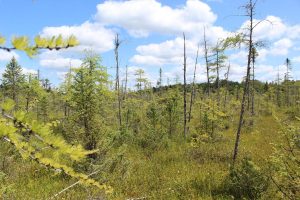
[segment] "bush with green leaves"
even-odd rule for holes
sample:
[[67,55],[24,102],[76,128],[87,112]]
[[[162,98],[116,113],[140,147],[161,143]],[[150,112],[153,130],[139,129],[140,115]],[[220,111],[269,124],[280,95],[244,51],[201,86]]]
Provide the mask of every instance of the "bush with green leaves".
[[[83,160],[88,155],[95,153],[98,150],[93,150],[89,151],[84,149],[81,145],[74,145],[68,144],[60,135],[53,132],[53,127],[57,126],[57,121],[50,123],[43,124],[32,118],[29,114],[22,111],[13,111],[15,104],[13,100],[8,99],[0,105],[2,114],[0,118],[0,138],[1,138],[13,145],[23,158],[24,159],[32,160],[42,165],[53,169],[59,172],[61,172],[79,180],[82,184],[95,186],[108,192],[110,192],[111,188],[92,179],[87,175],[77,171],[73,168],[72,164]],[[6,114],[8,113],[13,113],[13,115]]]
[[11,191],[12,190],[11,186],[13,186],[8,184],[6,182],[6,174],[1,171],[0,172],[0,199],[5,198],[5,195]]
[[253,200],[256,199],[260,199],[265,191],[266,191],[269,185],[269,181],[267,177],[266,177],[261,169],[249,158],[244,158],[239,166],[232,167],[229,174],[226,178],[224,187],[228,194],[233,196],[236,199],[249,199]]
[[[300,198],[300,126],[298,125],[285,124],[281,122],[281,129],[282,143],[274,145],[274,152],[271,158],[271,162],[273,170],[273,174],[271,175],[272,181],[284,198],[295,200]],[[300,121],[300,118],[296,117],[299,121]]]

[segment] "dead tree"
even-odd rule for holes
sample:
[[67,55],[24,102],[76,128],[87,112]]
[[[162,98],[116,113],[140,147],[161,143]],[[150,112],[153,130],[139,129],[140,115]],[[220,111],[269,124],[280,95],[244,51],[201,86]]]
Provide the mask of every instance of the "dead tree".
[[224,97],[224,110],[226,108],[227,102],[227,95],[229,88],[229,81],[228,83],[230,68],[230,61],[227,67],[227,72],[225,74],[226,87]]
[[119,57],[118,53],[119,47],[121,43],[119,39],[118,33],[115,37],[114,46],[115,44],[115,50],[114,48],[115,53],[116,69],[116,77],[115,90],[117,91],[118,99],[118,112],[119,126],[121,129],[122,125],[122,115],[121,101],[122,101],[120,92],[120,88],[119,71]]
[[233,164],[234,166],[238,153],[239,144],[240,140],[241,130],[243,124],[245,108],[246,98],[246,96],[249,90],[249,84],[251,65],[251,60],[253,48],[253,31],[255,27],[258,23],[254,25],[253,23],[253,19],[255,8],[257,1],[254,2],[251,0],[248,1],[250,2],[245,5],[246,12],[246,16],[250,17],[249,18],[250,24],[248,28],[249,32],[249,38],[247,42],[248,53],[247,66],[246,79],[244,83],[244,87],[241,105],[241,109],[240,114],[238,126],[234,148],[233,157]]
[[183,33],[184,45],[184,65],[183,63],[184,71],[184,136],[186,139],[187,135],[187,99],[186,78],[186,44],[185,33]]
[[209,98],[210,94],[210,78],[209,74],[210,66],[208,55],[208,48],[207,46],[206,31],[204,26],[204,51],[205,61],[206,67],[207,83],[207,94]]
[[192,88],[190,100],[189,110],[188,123],[188,132],[189,130],[189,124],[191,120],[191,114],[192,110],[193,102],[195,98],[195,87],[196,73],[198,61],[199,49],[199,45],[200,47],[199,43],[198,43],[196,56],[194,70],[193,77]]
[[126,65],[125,78],[124,94],[123,99],[125,100],[127,96],[127,91],[128,77],[128,65]]

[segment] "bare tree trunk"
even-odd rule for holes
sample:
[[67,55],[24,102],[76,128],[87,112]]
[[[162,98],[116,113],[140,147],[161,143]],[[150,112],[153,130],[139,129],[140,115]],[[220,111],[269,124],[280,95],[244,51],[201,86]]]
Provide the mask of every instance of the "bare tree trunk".
[[187,96],[186,92],[187,94],[186,87],[186,48],[185,33],[183,33],[184,45],[184,65],[183,63],[184,67],[184,136],[186,139],[187,135],[187,101],[186,96]]
[[192,89],[190,101],[189,111],[188,122],[188,133],[189,131],[189,124],[191,120],[191,114],[192,110],[193,102],[195,98],[195,85],[196,73],[198,61],[199,50],[199,46],[201,45],[198,44],[196,56],[194,69],[193,78]]
[[246,79],[244,85],[243,97],[242,98],[240,115],[238,127],[236,135],[236,137],[233,155],[233,165],[234,165],[238,154],[238,150],[240,139],[241,129],[243,124],[243,120],[245,109],[246,96],[249,89],[250,70],[251,68],[251,57],[253,49],[253,43],[252,39],[253,29],[253,13],[255,6],[256,5],[252,3],[252,0],[249,0],[249,4],[246,7],[250,18],[249,37],[248,57],[247,66],[247,70]]
[[226,108],[227,102],[227,95],[229,88],[228,80],[229,78],[230,67],[230,63],[229,63],[226,74],[226,86],[224,98],[224,108]]
[[286,102],[287,106],[290,106],[291,102],[290,101],[290,94],[289,81],[289,77],[290,79],[289,74],[290,66],[290,62],[289,58],[286,58],[286,74],[285,78],[286,90]]
[[254,100],[255,102],[255,87],[254,89],[255,83],[254,84],[255,78],[255,58],[256,54],[255,56],[256,51],[257,50],[253,49],[252,56],[252,92],[251,97],[252,95],[251,104],[251,112],[252,118],[255,114],[255,110],[254,108],[255,104]]
[[119,62],[118,49],[120,45],[120,43],[118,35],[118,33],[115,38],[115,52],[116,68],[116,86],[115,88],[117,92],[118,98],[118,112],[119,126],[121,130],[122,124],[122,118],[121,101],[122,101],[120,92],[120,88],[119,73]]
[[207,93],[209,98],[210,94],[210,83],[209,70],[209,66],[208,53],[207,42],[206,38],[206,34],[205,27],[204,28],[204,48],[205,58],[206,66],[207,82]]
[[128,77],[128,66],[126,65],[125,79],[125,84],[124,95],[123,99],[124,97],[124,101],[127,97],[127,91]]
[[219,79],[219,50],[217,50],[216,55],[217,59],[216,62],[216,66],[217,76],[216,80],[217,86],[217,104],[219,107],[220,101],[220,88],[219,84],[220,86]]

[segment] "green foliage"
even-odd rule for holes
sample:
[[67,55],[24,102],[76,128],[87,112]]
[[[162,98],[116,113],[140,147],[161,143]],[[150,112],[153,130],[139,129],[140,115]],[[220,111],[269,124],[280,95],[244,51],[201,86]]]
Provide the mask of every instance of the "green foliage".
[[5,38],[0,35],[0,45],[1,45],[5,44],[6,40]]
[[18,64],[17,60],[13,57],[10,62],[6,65],[6,68],[2,76],[3,77],[2,82],[6,96],[7,96],[12,99],[17,103],[19,94],[22,88],[25,81],[24,76],[22,73],[22,69],[20,65]]
[[[300,130],[299,125],[288,125],[282,125],[280,133],[282,137],[282,143],[274,145],[275,151],[271,157],[271,162],[274,172],[271,176],[273,182],[281,193],[284,198],[293,199],[299,199],[300,195],[300,187],[299,189],[300,181],[300,134],[299,130]],[[298,120],[300,121],[299,117]]]
[[235,48],[239,47],[240,48],[242,43],[246,42],[245,35],[241,33],[239,33],[233,36],[229,37],[228,37],[224,40],[223,47],[226,48]]
[[[77,178],[84,184],[97,186],[98,188],[103,189],[107,192],[110,192],[110,187],[103,184],[103,185],[92,179],[91,179],[86,175],[75,171],[70,165],[73,161],[80,161],[87,155],[94,153],[96,151],[85,151],[80,145],[74,146],[67,144],[63,138],[53,133],[52,128],[57,123],[49,123],[45,125],[41,124],[35,120],[31,119],[27,114],[21,111],[17,111],[13,120],[5,114],[6,118],[1,118],[0,129],[0,136],[5,138],[12,144],[13,144],[24,159],[32,159],[43,165],[51,167],[55,169],[61,170],[72,177]],[[7,102],[2,105],[10,105],[11,101]]]
[[164,113],[163,111],[164,116],[164,120],[166,123],[167,124],[166,127],[168,127],[168,132],[169,136],[171,136],[175,135],[178,129],[179,124],[181,115],[181,111],[182,113],[180,106],[181,98],[178,90],[176,89],[175,91],[169,94],[168,95],[168,96],[163,99],[161,99],[161,104],[162,102],[165,106]]
[[7,175],[1,171],[0,172],[0,198],[3,199],[1,198],[5,199],[7,193],[9,193],[13,191],[12,189],[12,185],[10,185],[6,183],[7,181]]
[[105,68],[100,64],[100,57],[92,54],[86,57],[83,61],[83,63],[80,68],[74,70],[75,74],[73,78],[73,85],[72,85],[68,95],[70,95],[71,107],[73,111],[71,118],[76,122],[77,122],[78,128],[82,130],[80,139],[85,143],[85,147],[90,150],[97,148],[97,142],[99,138],[101,129],[100,125],[101,123],[100,113],[101,101],[108,97],[108,75]]
[[230,195],[231,195],[236,199],[250,199],[248,200],[260,199],[265,191],[267,190],[269,183],[269,181],[263,173],[263,172],[252,160],[248,158],[244,158],[242,161],[240,166],[236,166],[231,168],[228,176],[225,181],[224,186]]
[[148,81],[146,77],[145,79],[145,71],[142,69],[137,69],[135,73],[136,79],[136,86],[138,90],[141,90],[143,85],[144,85],[144,89],[146,88]]
[[[44,38],[40,36],[36,36],[34,40],[34,43],[32,44],[27,36],[23,36],[13,37],[11,41],[11,43],[13,47],[0,47],[4,50],[9,51],[14,50],[14,49],[23,51],[30,57],[32,57],[37,54],[40,49],[58,50],[76,46],[79,44],[75,36],[72,35],[67,38],[63,38],[60,34],[59,36],[54,36],[50,38]],[[0,45],[6,44],[5,43],[5,38],[1,37],[0,38]]]
[[222,130],[223,131],[225,127],[226,117],[227,119],[227,114],[222,111],[219,107],[217,102],[213,100],[209,100],[206,102],[197,102],[197,103],[201,110],[200,116],[200,124],[193,135],[192,141],[192,145],[195,146],[201,145],[202,142],[212,142],[217,140],[220,139],[221,135],[220,135]]
[[12,110],[13,110],[14,106],[15,106],[15,102],[11,99],[6,99],[6,101],[2,102],[1,107],[3,111],[7,111],[8,112]]

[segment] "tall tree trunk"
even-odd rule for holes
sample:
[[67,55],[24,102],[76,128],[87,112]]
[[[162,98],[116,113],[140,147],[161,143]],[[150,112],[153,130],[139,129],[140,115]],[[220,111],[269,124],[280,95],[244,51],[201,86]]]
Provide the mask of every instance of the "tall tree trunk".
[[276,94],[276,98],[278,107],[280,107],[281,106],[280,101],[280,81],[279,70],[278,68],[277,77],[277,86],[276,91],[277,89]]
[[115,38],[115,53],[116,69],[116,87],[115,87],[117,92],[118,98],[118,112],[119,126],[120,130],[122,126],[122,112],[121,108],[122,110],[121,103],[122,99],[121,98],[120,89],[119,72],[119,58],[118,51],[120,43],[118,35],[118,33]]
[[209,98],[210,94],[210,84],[209,69],[209,65],[208,54],[208,50],[206,36],[205,26],[204,28],[204,49],[205,59],[206,67],[207,83],[207,93]]
[[126,65],[125,78],[125,86],[123,99],[124,101],[127,97],[127,91],[128,77],[128,65]]
[[255,5],[255,4],[252,3],[252,0],[249,0],[249,6],[247,6],[247,7],[249,14],[250,20],[249,35],[248,53],[247,70],[246,79],[244,85],[243,98],[242,96],[241,108],[238,126],[234,148],[233,157],[233,164],[234,166],[238,153],[239,144],[240,140],[241,128],[242,128],[244,115],[245,109],[246,96],[249,89],[250,70],[251,68],[251,57],[253,49],[253,37],[252,39],[253,31],[253,13]]
[[184,136],[186,139],[187,135],[187,99],[186,82],[186,44],[185,33],[183,33],[184,45],[184,65],[183,63],[184,67]]
[[191,119],[191,114],[192,110],[193,102],[195,98],[195,85],[196,73],[198,61],[199,50],[199,46],[201,45],[198,44],[196,56],[194,70],[193,77],[192,88],[190,102],[189,110],[188,121],[188,133],[189,131],[189,126]]
[[[254,47],[252,54],[252,91],[251,98],[252,96],[251,103],[251,114],[253,118],[255,114],[255,108],[254,110],[255,102],[255,87],[254,89],[255,83],[255,61],[256,51]],[[253,124],[253,121],[252,122]]]
[[229,83],[228,83],[230,68],[230,62],[227,68],[226,77],[226,87],[224,97],[224,108],[226,108],[227,102],[227,95],[229,88]]
[[216,80],[217,86],[217,104],[219,107],[220,101],[220,88],[219,83],[220,85],[219,80],[219,50],[217,50],[216,54],[217,58],[216,63],[217,61],[216,66],[217,76]]

